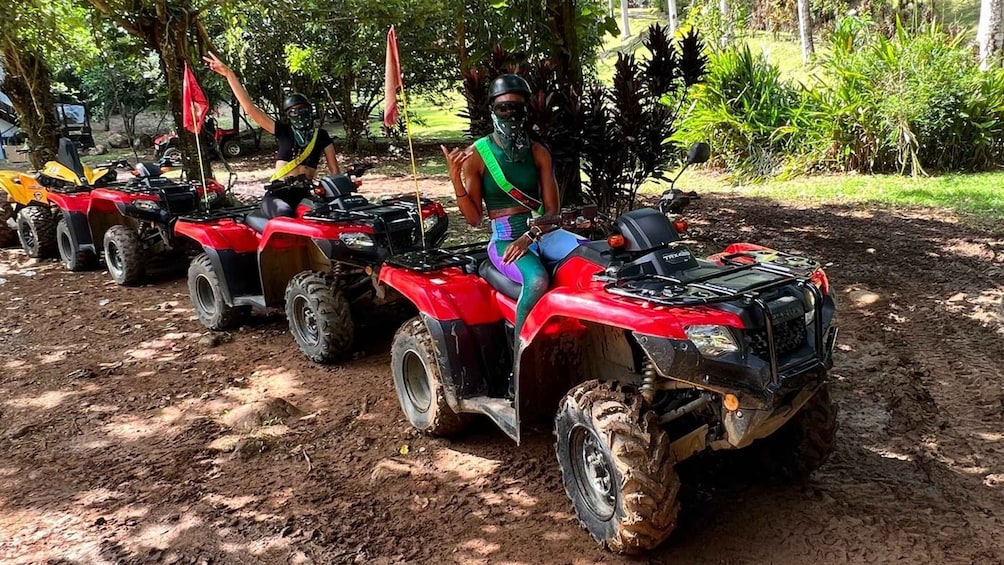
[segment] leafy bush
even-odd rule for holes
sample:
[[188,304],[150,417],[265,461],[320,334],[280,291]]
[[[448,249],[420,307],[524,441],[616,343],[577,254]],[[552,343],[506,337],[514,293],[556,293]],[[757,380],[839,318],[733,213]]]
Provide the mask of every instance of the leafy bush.
[[760,179],[777,175],[790,157],[800,152],[800,141],[807,136],[806,130],[800,127],[805,112],[804,101],[799,88],[782,79],[779,70],[761,54],[754,55],[746,45],[736,48],[725,49],[711,55],[708,75],[704,83],[695,87],[693,107],[684,120],[674,140],[686,145],[698,140],[711,143],[715,160],[743,179]]
[[912,34],[897,23],[895,35],[888,39],[877,32],[870,20],[846,17],[832,36],[832,54],[824,62],[824,81],[810,92],[818,113],[812,121],[823,128],[815,131],[820,140],[831,139],[834,150],[830,156],[845,168],[867,171],[895,171],[920,175],[927,168],[942,170],[964,170],[985,169],[999,162],[1004,132],[1004,78],[1000,72],[982,73],[974,56],[959,34],[949,35],[934,23]]

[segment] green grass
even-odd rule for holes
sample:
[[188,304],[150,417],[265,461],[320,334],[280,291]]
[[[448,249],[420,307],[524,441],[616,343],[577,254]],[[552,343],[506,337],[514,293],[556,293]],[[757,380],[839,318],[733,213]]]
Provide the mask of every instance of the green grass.
[[[959,214],[965,223],[977,226],[995,233],[1004,233],[1004,192],[1000,188],[1004,183],[1004,172],[961,174],[914,178],[896,175],[831,175],[804,177],[783,181],[772,181],[750,186],[734,187],[723,176],[701,171],[687,171],[681,177],[677,187],[683,190],[695,190],[699,192],[729,192],[799,205],[873,205],[879,207],[920,207],[950,210]],[[661,192],[665,187],[650,183],[642,189],[647,193]]]

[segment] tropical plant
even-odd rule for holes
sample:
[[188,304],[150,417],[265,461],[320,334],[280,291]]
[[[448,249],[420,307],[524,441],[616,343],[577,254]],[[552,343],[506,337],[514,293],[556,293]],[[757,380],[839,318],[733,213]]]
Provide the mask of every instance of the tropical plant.
[[610,89],[596,85],[586,92],[581,107],[581,142],[582,170],[586,177],[584,192],[602,211],[619,214],[634,207],[638,189],[649,179],[665,179],[668,169],[676,160],[679,150],[667,140],[672,136],[680,110],[686,103],[689,88],[701,81],[705,74],[706,60],[702,41],[693,29],[680,40],[679,49],[671,43],[664,27],[655,24],[649,28],[644,45],[651,54],[649,60],[639,61],[632,55],[618,55],[613,85]]
[[713,144],[715,159],[741,179],[761,179],[773,176],[781,172],[790,156],[800,152],[803,132],[801,120],[805,109],[800,89],[781,78],[779,69],[769,62],[764,54],[754,54],[747,45],[715,52],[710,56],[709,71],[705,81],[694,89],[694,105],[683,121],[675,140],[687,144],[697,141],[708,141]]

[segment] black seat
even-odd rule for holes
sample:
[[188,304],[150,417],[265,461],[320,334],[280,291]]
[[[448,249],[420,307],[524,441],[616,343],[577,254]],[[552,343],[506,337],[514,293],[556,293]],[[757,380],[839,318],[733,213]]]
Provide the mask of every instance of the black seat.
[[491,286],[504,295],[515,300],[517,299],[521,291],[522,285],[508,278],[493,265],[490,259],[485,259],[480,264],[478,270],[479,275],[487,281]]
[[57,161],[71,170],[76,174],[78,178],[85,178],[84,168],[80,160],[75,146],[72,140],[64,137],[59,139],[57,155]]
[[244,223],[258,233],[263,233],[266,225],[270,219],[260,210],[256,210],[247,214],[244,218]]

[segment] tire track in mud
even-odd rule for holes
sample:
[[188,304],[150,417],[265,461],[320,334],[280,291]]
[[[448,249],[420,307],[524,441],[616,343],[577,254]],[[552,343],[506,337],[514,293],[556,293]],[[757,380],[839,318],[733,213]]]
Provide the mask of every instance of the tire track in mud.
[[[1001,295],[1001,257],[992,238],[962,233],[958,226],[944,226],[932,218],[897,212],[866,214],[848,230],[840,230],[842,213],[823,209],[815,229],[826,237],[795,237],[768,226],[759,235],[768,234],[775,249],[791,249],[835,263],[827,269],[842,299],[839,305],[843,355],[852,356],[867,352],[864,360],[837,361],[833,376],[859,379],[846,394],[866,392],[883,399],[888,418],[880,441],[896,449],[881,455],[886,458],[905,458],[913,462],[912,480],[937,488],[935,498],[944,500],[927,511],[944,512],[945,524],[962,523],[975,551],[959,562],[1004,563],[1004,542],[998,534],[1004,529],[1004,405],[1001,387],[1004,377],[1004,326],[998,317],[977,324],[964,308],[947,309],[949,298]],[[798,224],[798,213],[787,208],[769,210],[769,226]],[[877,484],[891,485],[903,479],[880,472],[868,478]],[[848,440],[866,440],[870,434],[867,424]],[[870,476],[874,470],[858,468],[854,474]],[[844,448],[839,448],[836,459],[848,459]],[[854,457],[849,459],[856,466],[868,458]],[[848,404],[845,396],[843,418],[848,417]],[[727,234],[714,234],[727,240]]]

